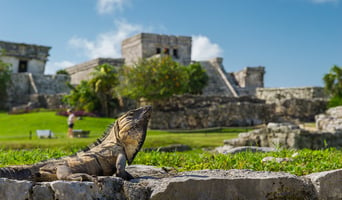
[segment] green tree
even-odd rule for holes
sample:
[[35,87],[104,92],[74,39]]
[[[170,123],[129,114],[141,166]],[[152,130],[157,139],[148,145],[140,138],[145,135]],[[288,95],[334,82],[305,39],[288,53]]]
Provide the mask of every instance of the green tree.
[[209,78],[209,77],[206,72],[202,67],[199,62],[195,62],[195,63],[189,65],[186,69],[188,73],[189,78],[189,82],[187,92],[191,94],[202,94],[202,91],[204,87],[208,84]]
[[340,105],[342,105],[342,68],[336,65],[334,65],[330,70],[330,72],[324,75],[323,79],[325,86],[325,90],[331,97],[331,98],[328,104],[328,107],[334,107]]
[[120,85],[119,90],[123,95],[139,101],[140,98],[144,98],[150,101],[163,99],[171,96],[175,94],[182,94],[186,92],[188,85],[189,77],[185,67],[174,61],[172,59],[170,56],[162,56],[162,57],[147,59],[142,59],[133,66],[126,66],[122,67],[120,74],[122,78]]
[[115,88],[119,85],[118,73],[115,67],[111,65],[107,64],[104,64],[99,66],[95,67],[95,71],[91,74],[92,78],[89,82],[90,85],[92,89],[95,93],[101,105],[101,111],[105,116],[109,116],[111,107],[115,106],[112,100],[116,98],[120,98],[118,93],[117,93]]
[[57,71],[56,74],[58,74],[69,75],[69,74],[65,69],[61,69]]
[[1,60],[0,61],[0,102],[2,102],[6,101],[7,95],[7,87],[9,82],[11,78],[11,65],[6,63]]
[[75,87],[74,87],[69,84],[69,86],[71,89],[70,94],[64,96],[63,101],[68,105],[76,109],[77,110],[83,110],[88,112],[92,112],[97,110],[100,109],[100,104],[98,99],[95,93],[91,88],[88,82],[83,80],[84,81],[79,82],[81,83]]
[[99,66],[95,67],[95,71],[91,74],[92,78],[88,81],[81,81],[81,83],[75,87],[74,87],[69,84],[72,90],[71,90],[70,94],[65,96],[64,100],[68,105],[80,110],[84,110],[90,112],[99,112],[106,116],[110,116],[112,108],[116,106],[114,99],[119,97],[115,89],[118,84],[118,75],[115,69],[115,67],[108,64],[104,64]]

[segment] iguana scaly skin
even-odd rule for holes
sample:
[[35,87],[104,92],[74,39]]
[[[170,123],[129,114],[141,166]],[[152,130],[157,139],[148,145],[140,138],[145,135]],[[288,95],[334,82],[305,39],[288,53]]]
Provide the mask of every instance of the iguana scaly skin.
[[146,136],[147,125],[151,115],[152,109],[150,106],[145,106],[128,112],[116,120],[107,130],[102,138],[85,150],[74,155],[45,161],[32,165],[13,166],[4,168],[0,168],[0,177],[13,179],[37,181],[72,180],[85,181],[94,181],[96,176],[110,176],[115,175],[127,180],[133,178],[130,174],[125,171],[126,162],[131,164],[135,156],[142,146]]

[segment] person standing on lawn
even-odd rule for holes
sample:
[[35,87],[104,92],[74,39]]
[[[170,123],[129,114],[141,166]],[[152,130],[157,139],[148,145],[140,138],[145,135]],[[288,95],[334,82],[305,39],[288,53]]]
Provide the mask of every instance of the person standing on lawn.
[[73,130],[75,118],[75,116],[72,109],[69,109],[67,110],[68,116],[67,122],[68,126],[68,136],[69,138],[73,138]]

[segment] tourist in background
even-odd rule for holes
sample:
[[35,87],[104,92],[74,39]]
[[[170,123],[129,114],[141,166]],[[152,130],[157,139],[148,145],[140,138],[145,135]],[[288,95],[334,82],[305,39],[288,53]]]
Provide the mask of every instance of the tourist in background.
[[69,109],[67,110],[68,116],[67,122],[68,126],[68,136],[69,138],[73,138],[74,137],[73,134],[73,130],[75,118],[75,116],[72,109]]

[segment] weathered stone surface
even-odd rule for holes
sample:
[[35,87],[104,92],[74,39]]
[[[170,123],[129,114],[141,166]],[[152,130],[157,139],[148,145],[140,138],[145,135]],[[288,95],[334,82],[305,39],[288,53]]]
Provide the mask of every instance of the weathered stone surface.
[[131,182],[125,181],[124,186],[124,193],[126,197],[127,200],[146,200],[150,199],[150,192],[151,194],[150,188],[146,187],[146,185],[137,183],[133,183]]
[[180,200],[184,199],[189,200],[205,200],[209,199],[213,200],[217,199],[218,200],[224,199],[228,200],[243,199],[299,199],[317,199],[316,194],[312,185],[308,184],[300,178],[286,173],[264,172],[258,172],[246,170],[231,170],[227,171],[221,170],[203,170],[184,173],[180,176],[158,180],[149,180],[148,185],[152,189],[151,199],[154,200],[175,199]]
[[38,185],[34,185],[32,191],[32,199],[35,200],[47,200],[54,199],[54,193],[50,186],[51,185],[45,184],[36,184]]
[[195,129],[213,127],[242,126],[245,126],[261,124],[270,120],[274,109],[272,105],[266,105],[264,101],[248,97],[241,97],[237,98],[229,97],[210,97],[186,95],[184,96],[176,96],[166,101],[153,104],[153,114],[150,123],[150,128],[155,129]]
[[11,74],[11,81],[7,90],[8,97],[6,102],[3,102],[6,106],[8,108],[15,106],[28,104],[30,101],[34,107],[57,108],[61,103],[61,94],[67,94],[70,90],[66,83],[70,81],[70,77],[66,75],[47,75],[41,74],[21,73]]
[[167,172],[167,170],[150,166],[135,165],[128,167],[128,171],[133,174],[136,172],[139,178],[128,181],[115,177],[99,177],[98,183],[89,182],[67,181],[61,181],[34,183],[27,181],[12,180],[4,178],[0,178],[0,200],[10,200],[14,199],[23,200],[54,200],[73,199],[122,200],[175,199],[179,200],[204,199],[242,199],[246,200],[251,199],[303,199],[311,200],[320,199],[324,200],[329,199],[341,199],[342,189],[341,181],[342,179],[342,169],[316,173],[301,177],[281,172],[267,172],[247,170],[208,170],[192,171],[174,174]]
[[276,114],[286,120],[298,120],[304,122],[312,122],[315,120],[315,116],[318,114],[323,113],[326,109],[327,101],[324,99],[287,99],[279,102],[279,104],[276,104]]
[[98,187],[95,183],[91,182],[81,182],[59,181],[55,181],[50,183],[51,187],[54,192],[55,196],[54,195],[55,199],[64,200],[77,199],[90,200],[94,199],[102,197],[101,196],[98,191],[100,191]]
[[0,178],[0,196],[1,200],[14,200],[12,199],[19,200],[25,200],[30,199],[30,191],[33,185],[33,183],[29,181],[21,180],[22,181],[17,180],[13,180],[4,178]]
[[154,166],[140,165],[131,165],[126,167],[126,171],[136,178],[144,178],[157,177],[159,178],[164,177],[168,177],[170,176],[168,172],[167,170],[166,172],[166,168],[159,168]]
[[276,103],[284,100],[293,99],[323,99],[327,98],[327,96],[325,92],[323,87],[307,87],[287,88],[262,88],[260,87],[256,89],[256,94],[257,98],[264,99],[268,103]]
[[342,169],[338,169],[338,170],[327,171],[323,172],[315,173],[308,175],[305,177],[310,179],[315,187],[318,194],[319,199],[325,200],[332,199],[342,199]]
[[229,145],[234,147],[241,146],[249,146],[270,147],[277,148],[282,147],[286,148],[301,149],[307,148],[312,149],[319,149],[331,147],[342,147],[342,133],[320,132],[312,132],[300,128],[296,125],[291,124],[287,123],[269,123],[267,127],[255,130],[245,133],[240,133],[238,138],[223,141],[225,145]]
[[316,116],[316,128],[323,131],[335,132],[338,131],[342,132],[342,106],[338,106],[338,107],[331,108],[327,110],[324,114],[320,114]]

